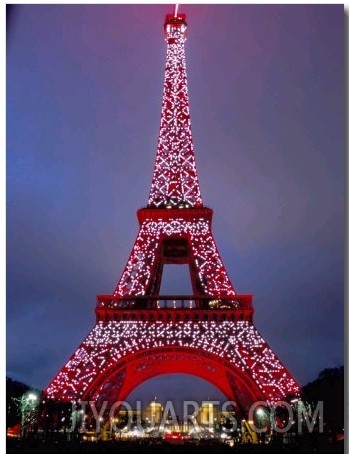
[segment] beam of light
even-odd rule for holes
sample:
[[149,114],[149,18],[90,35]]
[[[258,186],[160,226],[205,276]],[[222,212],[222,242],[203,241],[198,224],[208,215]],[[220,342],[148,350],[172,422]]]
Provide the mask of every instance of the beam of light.
[[176,4],[175,6],[175,10],[174,17],[177,17],[177,15],[179,4]]

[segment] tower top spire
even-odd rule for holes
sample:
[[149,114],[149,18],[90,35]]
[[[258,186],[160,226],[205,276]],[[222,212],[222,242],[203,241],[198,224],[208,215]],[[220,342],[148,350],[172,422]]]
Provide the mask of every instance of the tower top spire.
[[[178,41],[174,41],[175,38],[184,37],[185,40],[187,36],[186,33],[187,26],[186,19],[186,14],[178,14],[176,9],[174,14],[167,14],[165,19],[164,28],[166,41],[170,44],[174,44]],[[171,39],[171,42],[168,41]]]
[[187,35],[187,26],[185,14],[178,14],[178,6],[177,4],[174,13],[166,15],[164,25],[165,38],[167,43],[167,49],[163,95],[159,136],[155,166],[148,203],[148,207],[187,208],[202,207],[202,202],[197,175],[191,129],[191,124],[189,112],[189,103],[184,45]]

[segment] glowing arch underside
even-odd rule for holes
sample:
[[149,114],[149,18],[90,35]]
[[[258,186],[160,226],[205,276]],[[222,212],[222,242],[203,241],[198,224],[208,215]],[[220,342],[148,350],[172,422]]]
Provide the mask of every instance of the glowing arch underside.
[[126,400],[130,393],[142,383],[153,377],[160,375],[178,373],[184,373],[204,379],[209,382],[222,392],[228,400],[236,402],[241,409],[250,406],[254,401],[264,399],[259,389],[249,376],[230,364],[225,360],[211,353],[196,349],[184,347],[169,348],[161,347],[132,355],[125,360],[118,363],[113,370],[107,372],[94,382],[84,398],[86,400],[88,396],[100,405],[107,400],[111,406],[113,402]]

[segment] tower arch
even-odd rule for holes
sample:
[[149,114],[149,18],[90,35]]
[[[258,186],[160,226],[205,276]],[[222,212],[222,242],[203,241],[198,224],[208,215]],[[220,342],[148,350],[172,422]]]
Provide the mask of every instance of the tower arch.
[[199,349],[184,347],[159,347],[150,349],[127,356],[127,360],[119,362],[107,369],[102,375],[97,377],[91,384],[82,397],[82,400],[94,400],[101,406],[103,402],[107,401],[109,406],[118,401],[127,401],[127,397],[142,383],[157,376],[178,373],[187,374],[204,379],[213,385],[225,396],[227,401],[235,402],[237,409],[241,412],[258,400],[263,400],[264,397],[259,388],[246,371],[242,371],[237,367],[232,365],[226,360],[218,355]]

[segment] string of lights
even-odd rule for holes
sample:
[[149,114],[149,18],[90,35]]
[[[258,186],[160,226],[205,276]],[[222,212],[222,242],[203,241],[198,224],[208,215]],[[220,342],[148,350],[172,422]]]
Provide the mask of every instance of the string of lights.
[[157,258],[160,254],[161,238],[177,236],[187,238],[192,250],[192,254],[194,258],[195,275],[199,278],[202,293],[213,297],[228,296],[233,296],[235,292],[232,284],[229,279],[210,230],[210,223],[207,219],[201,218],[188,221],[179,217],[167,221],[160,219],[156,220],[148,219],[142,224],[126,267],[114,292],[114,296],[135,295],[145,295],[150,286],[152,278],[156,275]]
[[[204,351],[214,357],[223,358],[234,367],[238,368],[242,375],[248,374],[257,383],[265,398],[270,405],[288,394],[297,394],[299,390],[297,383],[287,371],[259,333],[253,324],[246,321],[230,322],[196,322],[190,321],[172,322],[165,324],[161,322],[116,322],[112,321],[107,323],[99,322],[46,390],[48,397],[61,399],[72,398],[83,398],[85,392],[95,380],[104,377],[100,388],[107,386],[113,396],[113,391],[110,387],[109,377],[115,375],[115,366],[126,357],[128,363],[132,363],[132,357],[137,353],[154,349],[160,350],[165,347],[181,348],[185,347],[199,351]],[[94,398],[99,398],[97,393]]]
[[159,136],[155,166],[149,197],[148,206],[160,206],[166,204],[174,206],[181,202],[191,207],[202,206],[202,202],[195,163],[190,117],[186,66],[184,45],[186,38],[186,24],[181,14],[165,22],[165,33],[167,44],[167,50],[163,96]]

